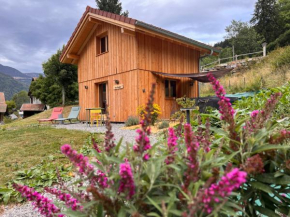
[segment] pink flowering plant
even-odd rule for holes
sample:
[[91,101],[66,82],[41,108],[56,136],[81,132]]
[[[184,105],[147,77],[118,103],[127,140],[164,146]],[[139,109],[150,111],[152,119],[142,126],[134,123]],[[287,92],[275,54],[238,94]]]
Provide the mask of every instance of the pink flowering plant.
[[152,108],[154,97],[155,85],[153,85],[146,108],[146,114],[141,123],[141,128],[136,131],[136,139],[132,144],[115,141],[109,119],[106,124],[107,130],[104,143],[92,141],[93,157],[89,158],[72,149],[70,145],[62,145],[61,152],[68,157],[78,173],[79,179],[69,184],[60,181],[60,187],[46,189],[46,193],[52,195],[56,198],[53,204],[50,199],[44,200],[44,196],[24,186],[15,185],[15,189],[35,205],[38,210],[45,216],[131,216],[135,217],[148,216],[162,216],[167,217],[182,216],[186,217],[199,216],[258,216],[266,212],[274,214],[279,213],[286,216],[286,210],[290,203],[287,195],[289,183],[290,159],[288,150],[289,146],[285,144],[290,137],[290,132],[286,129],[278,131],[275,124],[270,121],[271,114],[275,108],[275,104],[280,99],[280,94],[273,95],[262,109],[255,111],[246,118],[240,119],[239,111],[234,110],[230,102],[225,96],[225,90],[213,76],[209,74],[209,78],[219,98],[221,128],[211,127],[208,115],[201,115],[197,120],[198,126],[180,123],[176,128],[169,128],[167,137],[153,145],[150,139],[151,133],[150,128]]

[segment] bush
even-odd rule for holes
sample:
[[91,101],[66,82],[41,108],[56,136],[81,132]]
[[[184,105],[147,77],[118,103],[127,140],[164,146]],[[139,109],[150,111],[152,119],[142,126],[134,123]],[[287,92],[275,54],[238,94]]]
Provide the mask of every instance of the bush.
[[5,123],[3,124],[8,124],[12,122],[12,119],[10,117],[4,116],[3,122]]
[[132,126],[140,124],[138,123],[140,122],[138,117],[131,116],[130,115],[125,123],[126,128],[127,127]]
[[160,125],[159,123],[158,129],[164,129],[169,127],[169,121],[162,121]]
[[[161,109],[159,105],[157,104],[152,104],[154,105],[150,105],[150,110],[148,112],[152,114],[150,114],[151,116],[151,124],[154,125],[158,118],[158,117],[161,113]],[[144,119],[147,113],[146,108],[144,105],[142,105],[137,108],[137,112],[141,119]]]
[[256,110],[246,117],[241,118],[240,112],[233,109],[228,99],[224,97],[224,91],[213,76],[208,75],[220,100],[220,118],[222,122],[222,128],[211,127],[208,120],[193,129],[189,124],[184,124],[184,136],[179,129],[168,128],[168,136],[163,145],[155,145],[151,146],[149,137],[150,133],[149,123],[151,119],[150,112],[152,97],[148,102],[144,120],[137,132],[138,136],[133,144],[128,144],[121,149],[121,141],[115,145],[109,122],[106,124],[107,128],[104,145],[100,146],[94,145],[94,154],[96,158],[90,163],[89,159],[71,149],[69,145],[62,146],[61,151],[67,156],[77,169],[80,179],[69,187],[61,186],[60,190],[56,189],[45,189],[49,193],[54,195],[58,198],[55,205],[33,189],[17,184],[13,186],[26,197],[44,214],[62,213],[71,216],[165,216],[169,217],[182,216],[186,217],[193,216],[277,216],[276,212],[288,216],[290,201],[288,197],[290,173],[290,146],[284,143],[290,139],[290,131],[278,129],[277,122],[272,122],[270,118],[281,95],[275,92],[265,104],[263,110]]
[[[185,96],[181,98],[178,98],[176,99],[176,103],[182,108],[189,108],[195,106],[195,100],[193,100]],[[185,118],[185,116],[184,112],[180,111],[178,111],[174,113],[171,117],[171,119],[180,119],[181,117]],[[191,118],[193,118],[196,112],[191,112]],[[197,109],[196,111],[198,111],[198,106]]]

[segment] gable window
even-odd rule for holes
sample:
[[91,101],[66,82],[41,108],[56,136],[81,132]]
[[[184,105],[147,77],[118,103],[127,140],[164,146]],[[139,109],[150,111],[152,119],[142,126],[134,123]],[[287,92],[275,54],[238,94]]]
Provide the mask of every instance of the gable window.
[[108,35],[106,34],[102,34],[102,35],[97,37],[96,40],[96,51],[97,51],[96,53],[97,55],[102,54],[108,52]]
[[175,80],[165,80],[165,97],[172,97],[172,98],[177,96],[176,91],[177,93],[176,89],[177,83]]

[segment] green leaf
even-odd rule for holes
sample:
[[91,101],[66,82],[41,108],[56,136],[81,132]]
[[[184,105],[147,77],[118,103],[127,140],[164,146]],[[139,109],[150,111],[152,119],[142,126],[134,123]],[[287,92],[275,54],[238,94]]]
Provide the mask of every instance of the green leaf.
[[115,148],[115,153],[119,153],[119,150],[123,140],[123,138],[122,136]]
[[182,216],[182,213],[184,212],[177,210],[169,210],[169,213],[171,213],[178,216]]
[[148,196],[146,195],[147,198],[154,207],[159,211],[160,211],[161,214],[163,212],[160,206],[153,200]]
[[290,176],[286,175],[281,176],[276,178],[274,177],[274,173],[267,173],[265,174],[261,174],[255,177],[258,181],[265,183],[279,185],[288,185],[290,182]]
[[149,216],[159,217],[161,216],[156,213],[151,212],[146,215]]
[[269,150],[278,149],[290,149],[290,146],[286,146],[274,145],[260,145],[262,146],[257,146],[253,148],[252,153],[252,155],[258,153]]
[[266,208],[262,207],[254,206],[255,209],[262,214],[267,216],[270,217],[279,217],[281,216],[272,211]]
[[263,191],[270,194],[273,193],[273,189],[271,187],[260,182],[250,182],[251,185],[253,185],[251,186],[255,188]]
[[117,163],[119,164],[123,162],[122,160],[116,157],[111,156],[110,158],[108,155],[107,160],[108,160],[112,162]]
[[99,203],[97,210],[97,217],[103,217],[103,206],[100,204]]

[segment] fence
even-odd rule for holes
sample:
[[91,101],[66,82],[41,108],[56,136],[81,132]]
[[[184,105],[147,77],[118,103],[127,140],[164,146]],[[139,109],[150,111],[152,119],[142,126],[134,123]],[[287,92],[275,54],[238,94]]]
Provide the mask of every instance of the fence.
[[220,65],[221,63],[221,61],[229,59],[230,59],[232,60],[224,63],[224,64],[228,63],[232,61],[238,61],[238,58],[242,56],[248,56],[250,55],[263,53],[263,56],[267,56],[265,55],[265,51],[258,51],[260,52],[256,52],[244,54],[236,55],[232,57],[222,58],[217,58],[219,59],[215,61],[202,66],[201,65],[201,70],[203,70],[206,66],[217,65],[215,64]]

